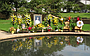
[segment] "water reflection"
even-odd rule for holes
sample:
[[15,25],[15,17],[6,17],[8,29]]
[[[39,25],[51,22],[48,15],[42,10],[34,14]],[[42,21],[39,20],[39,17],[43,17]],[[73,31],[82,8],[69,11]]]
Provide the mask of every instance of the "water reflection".
[[83,41],[82,35],[81,37],[77,37],[77,41],[78,43],[82,43]]
[[[90,36],[39,36],[41,37],[37,36],[39,37],[31,37],[19,39],[14,39],[10,41],[5,42],[1,42],[0,45],[1,49],[0,47],[0,56],[3,56],[1,55],[6,56],[12,56],[10,55],[14,56],[12,55],[17,56],[21,55],[20,56],[22,55],[23,56],[39,56],[37,55],[44,56],[75,56],[75,55],[79,56],[83,55],[82,56],[86,55],[89,56],[90,54],[90,43],[89,39],[90,41]],[[5,51],[5,53],[2,52]],[[79,53],[81,54],[78,54]]]

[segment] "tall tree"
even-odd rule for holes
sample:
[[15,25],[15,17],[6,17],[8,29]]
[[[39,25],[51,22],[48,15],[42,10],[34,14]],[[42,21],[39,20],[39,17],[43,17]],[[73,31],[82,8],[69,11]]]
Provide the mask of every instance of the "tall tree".
[[11,3],[10,5],[9,1],[5,0],[7,1],[3,0],[0,0],[0,13],[7,15],[6,16],[7,19],[12,11],[11,8]]
[[15,7],[16,8],[16,12],[17,12],[17,8],[20,8],[20,7],[25,5],[26,4],[26,0],[0,0],[0,13],[7,15],[6,16],[7,19],[12,11],[13,7]]
[[72,1],[79,2],[81,0],[69,0],[67,1]]
[[79,11],[80,9],[79,5],[76,3],[74,2],[76,1],[69,1],[65,2],[64,8],[67,9],[67,12],[74,11]]

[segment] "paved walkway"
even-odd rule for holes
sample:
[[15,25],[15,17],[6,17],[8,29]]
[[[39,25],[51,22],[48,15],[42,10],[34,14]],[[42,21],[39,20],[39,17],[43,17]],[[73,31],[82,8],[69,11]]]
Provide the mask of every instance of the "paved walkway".
[[72,35],[90,35],[90,32],[45,32],[33,33],[22,33],[16,34],[12,34],[2,31],[0,31],[0,40],[11,38],[14,38],[26,36],[39,36],[43,35],[41,36],[46,35],[58,35],[56,34],[61,35],[65,35],[63,34],[69,35],[67,34]]
[[8,35],[12,35],[11,34],[4,31],[1,31],[0,29],[0,39],[7,37]]

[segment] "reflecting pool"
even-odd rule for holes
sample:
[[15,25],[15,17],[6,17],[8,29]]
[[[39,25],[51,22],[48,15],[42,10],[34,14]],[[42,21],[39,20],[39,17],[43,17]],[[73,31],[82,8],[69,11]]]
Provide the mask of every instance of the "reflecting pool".
[[4,41],[0,41],[0,56],[90,56],[90,36],[38,36],[36,37],[29,37],[14,39],[12,39]]

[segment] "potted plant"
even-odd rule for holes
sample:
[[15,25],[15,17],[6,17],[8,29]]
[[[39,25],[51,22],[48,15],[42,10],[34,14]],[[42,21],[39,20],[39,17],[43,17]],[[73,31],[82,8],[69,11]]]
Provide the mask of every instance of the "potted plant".
[[13,27],[12,28],[11,26],[10,31],[13,35],[16,30],[14,27]]

